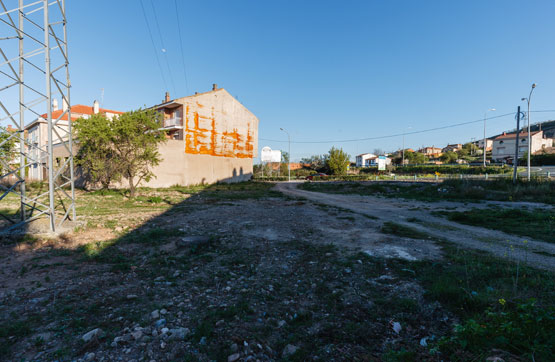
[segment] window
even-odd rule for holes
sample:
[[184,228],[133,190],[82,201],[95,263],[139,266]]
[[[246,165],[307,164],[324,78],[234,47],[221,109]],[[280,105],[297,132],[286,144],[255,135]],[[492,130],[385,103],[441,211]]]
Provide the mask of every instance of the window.
[[502,144],[505,142],[503,141],[498,142],[501,144]]

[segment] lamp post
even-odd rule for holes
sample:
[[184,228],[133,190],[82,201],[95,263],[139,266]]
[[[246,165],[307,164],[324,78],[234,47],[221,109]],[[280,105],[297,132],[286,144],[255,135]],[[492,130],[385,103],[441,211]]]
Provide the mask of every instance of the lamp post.
[[490,108],[492,109],[488,109],[484,114],[484,124],[483,143],[483,166],[486,167],[486,151],[487,147],[486,132],[486,124],[487,112],[497,110],[494,108]]
[[280,130],[286,133],[288,137],[288,154],[289,152],[288,161],[288,180],[290,183],[290,164],[291,158],[290,145],[291,143],[290,138],[290,134],[285,129],[281,128],[280,129]]
[[538,85],[535,83],[533,83],[528,98],[524,98],[520,99],[523,101],[527,101],[527,129],[528,135],[527,140],[528,144],[527,161],[527,180],[530,181],[531,177],[530,162],[531,164],[531,145],[530,124],[530,105],[532,93],[535,88]]

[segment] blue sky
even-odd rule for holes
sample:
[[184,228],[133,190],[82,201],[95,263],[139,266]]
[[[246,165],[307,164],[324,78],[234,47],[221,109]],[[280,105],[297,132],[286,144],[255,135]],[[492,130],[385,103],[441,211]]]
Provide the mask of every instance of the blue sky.
[[[160,103],[167,89],[173,98],[209,90],[213,82],[225,88],[260,118],[259,146],[286,149],[288,144],[261,139],[287,140],[280,127],[288,129],[294,141],[340,140],[373,137],[415,131],[484,118],[484,110],[494,107],[498,110],[490,116],[514,111],[534,81],[538,83],[533,99],[533,110],[555,110],[555,47],[553,43],[555,2],[551,1],[283,1],[236,0],[206,1],[178,1],[187,78],[186,83],[181,56],[174,0],[153,0],[160,28],[156,28],[150,0],[143,0],[157,50],[152,46],[139,0],[110,0],[80,1],[67,1],[73,103],[90,104],[104,92],[103,107],[124,110]],[[378,148],[389,151],[401,148],[401,136],[387,139],[346,143],[292,144],[293,159],[327,152],[332,145],[342,147],[352,156]],[[481,137],[482,123],[405,137],[406,146],[415,148],[425,145],[442,146]],[[488,135],[514,128],[514,118],[510,116],[488,122]],[[534,113],[532,122],[555,119],[555,113]],[[162,79],[155,55],[159,56],[166,84]]]

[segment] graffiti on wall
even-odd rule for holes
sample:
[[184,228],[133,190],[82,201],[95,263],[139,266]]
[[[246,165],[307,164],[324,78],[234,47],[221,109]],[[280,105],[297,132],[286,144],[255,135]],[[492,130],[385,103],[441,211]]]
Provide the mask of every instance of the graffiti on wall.
[[249,121],[245,128],[240,129],[236,128],[226,129],[226,122],[217,122],[213,107],[209,113],[204,112],[198,113],[204,107],[198,103],[195,111],[191,110],[187,104],[185,111],[185,152],[191,154],[203,154],[223,157],[246,158],[253,158],[254,152],[254,125]]

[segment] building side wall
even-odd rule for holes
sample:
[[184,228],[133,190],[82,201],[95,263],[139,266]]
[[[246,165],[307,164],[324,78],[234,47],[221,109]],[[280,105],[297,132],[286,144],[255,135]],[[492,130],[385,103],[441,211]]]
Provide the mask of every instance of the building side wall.
[[186,185],[207,184],[219,182],[237,182],[249,180],[252,176],[253,172],[253,164],[251,158],[235,158],[211,156],[211,155],[186,154],[183,150],[183,141],[179,140],[169,140],[164,145],[160,146],[159,151],[163,160],[160,164],[152,169],[153,173],[157,176],[148,182],[143,182],[142,186],[155,187],[169,187],[175,185]]
[[176,102],[183,104],[184,150],[187,154],[204,155],[219,157],[252,159],[257,156],[258,142],[258,119],[226,91],[223,89],[192,97],[180,98]]

